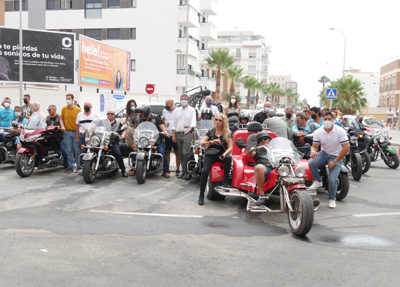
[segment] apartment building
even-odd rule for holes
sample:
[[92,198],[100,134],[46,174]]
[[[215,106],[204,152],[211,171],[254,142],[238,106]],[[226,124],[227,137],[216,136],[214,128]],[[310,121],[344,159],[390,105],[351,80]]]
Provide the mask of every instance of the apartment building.
[[400,60],[396,60],[382,67],[381,66],[380,74],[379,97],[379,106],[384,107],[399,107],[400,95]]
[[[218,31],[218,40],[210,43],[208,45],[210,49],[228,49],[231,55],[235,55],[235,63],[239,68],[243,68],[243,76],[249,75],[265,83],[269,82],[268,81],[269,64],[270,46],[265,45],[265,38],[261,35],[257,35],[252,31]],[[238,82],[235,84],[236,92],[240,94],[243,103],[247,102],[247,89],[245,89],[242,83]],[[251,105],[255,105],[255,92],[251,91]],[[225,82],[223,86],[222,95],[228,92],[228,86]]]
[[[278,83],[283,90],[290,89],[292,89],[293,93],[298,93],[298,86],[297,82],[291,80],[291,75],[270,75],[269,78],[269,82],[272,83]],[[285,108],[284,107],[292,105],[294,100],[287,97],[288,96],[282,96],[284,97],[279,97],[279,107]],[[278,103],[273,103],[276,104]]]
[[[201,85],[215,91],[215,80],[204,63],[204,58],[208,56],[208,42],[217,40],[217,30],[212,21],[212,17],[217,15],[218,5],[217,0],[23,0],[22,4],[23,14],[23,29],[42,29],[75,33],[78,42],[80,34],[90,37],[131,53],[131,61],[130,65],[131,73],[129,94],[137,95],[145,94],[145,84],[156,84],[155,93],[167,97],[177,97],[187,90]],[[0,12],[2,12],[1,4],[4,4],[4,11],[0,17],[0,22],[4,17],[4,26],[12,28],[19,28],[19,0],[0,0]],[[95,88],[83,87],[84,92],[96,92]],[[78,83],[78,70],[74,81]],[[80,90],[77,85],[68,89],[75,89]],[[77,56],[79,47],[77,42]]]
[[377,107],[379,104],[379,88],[380,76],[379,72],[362,72],[361,70],[357,69],[353,69],[349,70],[345,70],[344,76],[353,76],[353,78],[359,80],[363,87],[366,100],[367,98],[367,103],[369,107]]

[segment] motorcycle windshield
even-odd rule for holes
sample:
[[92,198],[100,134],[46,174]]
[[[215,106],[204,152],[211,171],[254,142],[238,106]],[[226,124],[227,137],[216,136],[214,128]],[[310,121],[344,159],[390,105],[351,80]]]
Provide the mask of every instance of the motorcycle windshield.
[[210,130],[213,126],[213,122],[210,120],[202,120],[197,122],[197,129],[199,134],[200,140],[201,141],[205,136],[208,130]]
[[267,156],[269,161],[273,167],[278,167],[280,163],[280,160],[284,158],[290,158],[293,165],[298,165],[299,161],[301,157],[293,143],[293,142],[285,138],[281,137],[277,137],[277,138],[272,139],[268,145],[267,144],[268,154]]
[[89,126],[89,132],[96,134],[111,133],[111,124],[107,118],[103,118],[105,119],[100,119],[92,121],[90,125]]
[[138,127],[135,129],[133,137],[138,140],[142,137],[144,136],[150,139],[152,139],[157,140],[159,137],[159,132],[156,126],[151,122],[141,122]]
[[36,112],[32,114],[29,120],[26,124],[25,129],[27,130],[31,130],[44,129],[47,127],[46,120],[46,115],[42,113],[38,112]]

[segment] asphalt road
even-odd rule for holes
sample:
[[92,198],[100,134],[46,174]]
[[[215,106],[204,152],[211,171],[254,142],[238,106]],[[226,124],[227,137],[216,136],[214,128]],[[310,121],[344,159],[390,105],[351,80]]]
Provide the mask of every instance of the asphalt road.
[[100,178],[92,185],[85,184],[81,176],[75,174],[65,175],[62,169],[35,170],[31,177],[20,179],[12,165],[0,165],[0,286],[262,286],[398,286],[400,278],[398,267],[400,263],[400,199],[399,195],[400,171],[388,169],[381,161],[373,164],[370,171],[358,182],[351,180],[350,195],[333,210],[327,208],[328,197],[326,192],[318,193],[322,207],[315,214],[314,226],[307,237],[299,238],[290,233],[286,214],[261,214],[245,212],[246,201],[238,198],[228,198],[223,201],[206,201],[204,206],[197,206],[199,182],[197,177],[188,182],[175,178],[165,179],[159,175],[151,175],[144,185],[138,185],[134,178],[122,179],[120,173]]

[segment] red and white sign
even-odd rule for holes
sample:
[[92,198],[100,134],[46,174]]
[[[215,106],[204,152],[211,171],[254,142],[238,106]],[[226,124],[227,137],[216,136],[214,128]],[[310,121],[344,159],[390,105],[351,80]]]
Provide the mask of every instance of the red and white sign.
[[155,90],[155,85],[151,84],[147,84],[145,89],[146,93],[151,94],[153,94]]

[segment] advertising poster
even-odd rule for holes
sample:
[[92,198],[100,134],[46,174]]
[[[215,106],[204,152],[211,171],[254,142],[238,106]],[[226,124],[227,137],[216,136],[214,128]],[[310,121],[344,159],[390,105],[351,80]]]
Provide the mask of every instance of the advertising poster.
[[102,112],[106,112],[109,110],[114,110],[115,112],[120,109],[120,108],[125,107],[125,97],[126,96],[122,95],[104,94],[100,94],[100,111]]
[[[74,84],[74,44],[75,34],[30,30],[23,30],[23,82],[51,83],[68,84]],[[19,81],[19,30],[0,27],[0,81]]]
[[130,91],[130,53],[126,51],[113,47],[87,37],[80,35],[80,73],[79,77],[80,85],[90,86],[115,90]]

